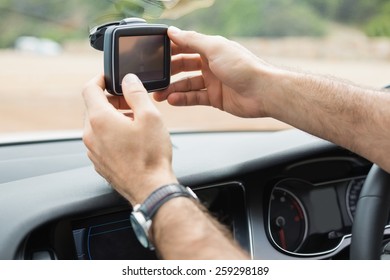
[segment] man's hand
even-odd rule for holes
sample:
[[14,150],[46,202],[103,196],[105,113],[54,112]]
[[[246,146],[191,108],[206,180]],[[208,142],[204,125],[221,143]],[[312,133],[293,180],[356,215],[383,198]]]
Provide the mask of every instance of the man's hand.
[[[172,152],[169,134],[160,117],[160,113],[152,102],[139,79],[134,75],[127,75],[123,80],[122,84],[124,97],[112,96],[105,96],[104,76],[100,76],[90,81],[84,89],[83,94],[87,110],[83,140],[88,150],[88,155],[94,164],[97,172],[107,179],[115,189],[133,204],[140,203],[155,189],[165,184],[178,182],[171,168]],[[120,110],[133,109],[130,114]]]
[[[163,124],[158,111],[152,102],[142,84],[136,76],[127,74],[122,83],[124,97],[104,95],[104,76],[99,76],[88,83],[83,92],[87,109],[87,113],[83,140],[88,149],[88,155],[94,164],[96,170],[112,184],[114,188],[134,205],[138,203],[142,203],[149,194],[162,185],[178,182],[172,171],[171,163],[172,151],[169,133]],[[231,259],[248,258],[248,255],[244,252],[232,241],[231,237],[227,237],[218,222],[204,213],[197,204],[188,198],[178,197],[167,202],[160,208],[153,220],[151,232],[151,237],[159,252],[163,258],[178,259],[190,259],[194,258],[203,259]],[[118,110],[133,109],[130,114]]]
[[261,117],[266,115],[261,93],[274,91],[277,84],[273,82],[273,73],[282,71],[263,61],[237,43],[218,36],[209,36],[191,31],[182,31],[174,27],[170,27],[167,32],[172,42],[172,75],[190,71],[201,71],[200,75],[184,79],[173,83],[166,90],[154,93],[154,98],[158,101],[168,100],[171,105],[180,106],[205,105],[215,107],[240,117]]

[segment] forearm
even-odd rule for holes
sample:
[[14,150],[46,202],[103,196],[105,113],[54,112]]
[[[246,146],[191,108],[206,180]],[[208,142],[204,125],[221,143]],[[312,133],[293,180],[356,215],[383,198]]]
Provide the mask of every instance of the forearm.
[[286,71],[278,73],[276,89],[272,93],[265,97],[264,105],[267,115],[288,123],[298,128],[320,137],[326,139],[357,153],[376,163],[390,172],[390,161],[388,156],[390,152],[390,105],[390,94],[380,91],[366,89],[335,79],[308,74],[296,73]]
[[161,207],[153,220],[152,229],[151,233],[155,244],[159,253],[163,259],[248,259],[249,257],[234,241],[227,230],[210,216],[198,203],[187,198],[176,198],[168,202]]

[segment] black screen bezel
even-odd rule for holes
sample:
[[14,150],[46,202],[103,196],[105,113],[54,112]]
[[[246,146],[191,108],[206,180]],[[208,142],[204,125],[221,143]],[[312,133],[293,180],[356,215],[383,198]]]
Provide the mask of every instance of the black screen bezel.
[[167,34],[167,27],[161,26],[141,25],[143,26],[131,26],[119,27],[114,30],[112,34],[112,55],[111,60],[112,66],[111,70],[112,72],[111,77],[112,85],[113,85],[112,89],[114,94],[122,94],[121,80],[119,82],[119,38],[122,37],[164,35],[164,51],[163,74],[163,78],[160,80],[146,81],[142,81],[144,86],[149,92],[158,90],[163,89],[169,86],[170,80],[170,69],[171,53],[170,40]]

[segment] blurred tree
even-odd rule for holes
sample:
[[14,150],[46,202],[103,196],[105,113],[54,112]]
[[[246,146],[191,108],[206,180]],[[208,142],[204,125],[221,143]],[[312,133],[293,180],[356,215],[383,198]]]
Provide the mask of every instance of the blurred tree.
[[207,9],[196,11],[189,15],[179,19],[174,22],[167,22],[189,29],[194,29],[211,34],[220,34],[226,36],[297,36],[301,35],[312,36],[319,36],[325,34],[326,30],[325,22],[312,7],[301,0],[216,0],[214,5]]
[[[143,17],[149,20],[160,18],[161,16],[176,19],[164,22],[190,29],[195,29],[203,32],[231,36],[320,36],[326,33],[326,23],[330,20],[352,25],[362,28],[371,36],[389,36],[390,0],[243,0],[95,0],[0,0],[0,24],[2,31],[0,38],[0,47],[12,47],[13,43],[17,37],[25,35],[50,38],[59,42],[75,38],[86,38],[89,29],[95,25],[128,17]],[[190,14],[187,13],[199,7],[209,7],[205,9],[200,9]]]
[[83,38],[88,30],[88,22],[100,11],[108,9],[113,5],[107,1],[103,1],[83,0],[85,1],[71,0],[64,1],[60,0],[0,0],[0,26],[3,26],[3,32],[0,38],[0,47],[11,47],[16,38],[20,36],[33,36],[49,38],[60,42],[69,38]]
[[305,3],[310,6],[320,15],[326,18],[331,19],[335,19],[343,1],[337,0],[304,0]]
[[386,2],[388,3],[384,3],[381,9],[377,15],[376,15],[371,19],[369,21],[366,25],[365,28],[366,33],[370,36],[385,36],[390,37],[390,2]]

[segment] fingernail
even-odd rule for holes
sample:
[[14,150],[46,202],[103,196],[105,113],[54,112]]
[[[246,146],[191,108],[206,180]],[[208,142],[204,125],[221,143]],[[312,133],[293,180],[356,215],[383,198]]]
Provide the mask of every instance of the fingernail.
[[170,26],[169,29],[171,34],[177,34],[182,31],[178,28],[174,26]]
[[139,78],[135,75],[133,74],[127,74],[123,79],[122,84],[130,85],[135,83],[142,84],[142,83]]

